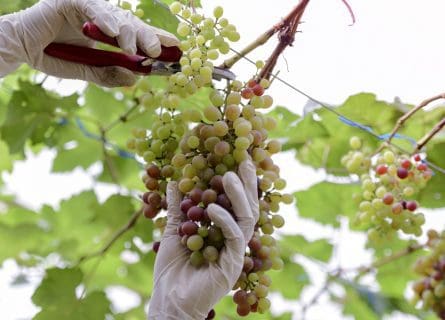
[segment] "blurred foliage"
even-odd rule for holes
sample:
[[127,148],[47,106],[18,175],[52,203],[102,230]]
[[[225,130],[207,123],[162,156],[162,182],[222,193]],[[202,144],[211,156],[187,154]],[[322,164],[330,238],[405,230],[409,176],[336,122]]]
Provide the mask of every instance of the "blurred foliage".
[[[124,226],[139,208],[139,201],[124,190],[100,203],[93,189],[84,191],[63,201],[56,207],[45,205],[38,210],[31,210],[12,197],[0,194],[0,263],[12,258],[25,272],[17,276],[15,284],[26,283],[28,267],[48,267],[41,283],[32,297],[33,303],[41,309],[33,319],[42,320],[65,319],[105,319],[106,315],[112,315],[112,319],[144,319],[144,303],[151,295],[154,255],[150,248],[153,241],[153,223],[146,219],[139,219],[135,226],[118,239],[106,254],[80,261],[82,257],[95,253],[114,237],[115,232]],[[140,167],[133,159],[120,156],[132,128],[153,122],[154,112],[137,109],[137,93],[134,88],[104,89],[91,84],[82,93],[64,97],[45,89],[34,81],[33,73],[26,66],[2,81],[0,89],[0,172],[10,171],[17,160],[24,158],[27,150],[52,149],[56,155],[52,167],[53,173],[70,172],[77,168],[87,169],[98,163],[101,171],[96,173],[95,180],[132,191],[141,192]],[[341,218],[348,220],[356,213],[356,206],[350,197],[360,186],[342,179],[347,175],[339,160],[349,149],[348,139],[354,135],[361,137],[369,147],[377,148],[380,141],[359,128],[342,123],[334,113],[321,107],[301,116],[280,105],[268,113],[278,121],[277,129],[270,135],[284,141],[284,149],[295,151],[295,161],[313,168],[325,170],[331,177],[304,190],[295,192],[296,206],[301,217],[339,231]],[[332,302],[341,305],[344,313],[360,320],[377,319],[396,311],[426,319],[434,319],[432,315],[414,310],[405,300],[405,291],[408,283],[416,278],[408,267],[422,253],[418,252],[380,267],[374,276],[378,290],[363,285],[360,277],[350,279],[340,273],[328,276],[328,283],[339,285],[342,293],[327,291]],[[295,235],[282,235],[280,244],[285,265],[283,271],[273,273],[272,289],[287,300],[296,300],[313,282],[306,264],[300,258],[307,259],[324,270],[335,260],[335,243],[330,239],[309,240],[298,234],[300,226],[295,226]],[[361,124],[371,127],[377,135],[389,132],[402,113],[395,104],[378,101],[374,94],[362,93],[349,97],[336,111]],[[441,107],[428,111],[420,111],[401,128],[400,133],[416,139],[420,138],[445,115],[445,108]],[[139,6],[149,17],[152,24],[174,32],[178,21],[158,0],[143,0]],[[104,290],[111,286],[122,286],[140,295],[141,304],[123,313],[116,313]],[[423,207],[445,208],[445,175],[437,173],[418,198]],[[439,165],[445,157],[445,140],[438,136],[428,144],[428,159]],[[409,246],[407,241],[396,239],[378,248],[371,248],[376,260]],[[226,297],[216,307],[217,319],[238,319],[230,297]],[[189,107],[202,108],[208,104],[208,90],[203,89],[200,93],[182,102],[181,108]],[[0,15],[30,6],[35,1],[21,0],[0,2]],[[290,311],[283,314],[252,315],[249,319],[289,320],[293,315]],[[159,77],[151,77],[151,86],[165,87],[165,80]],[[138,113],[124,122],[118,120],[133,107]],[[48,266],[48,257],[56,255],[61,260],[60,264]],[[124,253],[132,254],[137,260],[130,262],[122,258]],[[412,147],[403,140],[395,140],[401,147]],[[80,296],[76,293],[79,286],[84,288]],[[3,183],[0,176],[0,190]]]

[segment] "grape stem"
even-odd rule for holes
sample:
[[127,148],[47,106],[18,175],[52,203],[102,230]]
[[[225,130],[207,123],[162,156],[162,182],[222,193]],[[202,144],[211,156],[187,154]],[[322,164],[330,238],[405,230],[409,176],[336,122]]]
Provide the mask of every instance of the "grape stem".
[[414,152],[415,153],[419,152],[440,130],[445,126],[445,118],[443,118],[433,129],[417,142],[417,144],[416,148]]
[[[278,57],[287,46],[292,44],[297,26],[309,0],[303,0],[283,19],[277,24],[274,25],[255,40],[248,45],[242,50],[230,58],[224,61],[220,67],[229,69],[242,58],[257,48],[263,45],[275,34],[279,31],[279,44],[272,54],[267,63],[263,68],[262,72],[267,68],[267,74],[269,78]],[[261,78],[265,77],[260,75]]]
[[[419,110],[425,107],[431,103],[437,100],[441,99],[445,99],[445,93],[439,94],[424,100],[418,105],[402,116],[398,119],[386,142],[390,143],[392,139],[401,128],[405,122],[415,114]],[[442,128],[437,126],[427,135],[421,139],[417,145],[416,151],[421,149],[424,145],[426,143]],[[378,150],[378,152],[382,150],[385,146],[383,143]],[[434,133],[434,129],[438,130]],[[429,134],[431,134],[430,138]],[[443,128],[443,123],[442,126]]]
[[368,266],[362,266],[357,269],[359,272],[355,278],[357,279],[372,271],[392,262],[409,255],[422,249],[427,245],[423,244],[410,244],[409,246],[395,253],[376,260]]
[[137,210],[139,211],[134,212],[127,223],[115,232],[111,239],[100,249],[92,253],[82,256],[79,260],[77,264],[79,264],[94,257],[103,256],[113,245],[118,239],[128,231],[133,228],[139,218],[142,214],[142,209]]
[[290,13],[281,23],[274,27],[278,35],[279,42],[278,43],[271,55],[267,60],[267,62],[261,71],[258,77],[260,79],[268,79],[270,78],[278,60],[278,59],[287,47],[292,45],[295,39],[295,35],[302,16],[305,10],[309,0],[302,0]]
[[302,306],[301,313],[301,320],[305,320],[307,311],[318,302],[319,298],[328,291],[332,280],[331,276],[328,275],[328,276],[324,283],[314,295],[309,302],[308,302]]

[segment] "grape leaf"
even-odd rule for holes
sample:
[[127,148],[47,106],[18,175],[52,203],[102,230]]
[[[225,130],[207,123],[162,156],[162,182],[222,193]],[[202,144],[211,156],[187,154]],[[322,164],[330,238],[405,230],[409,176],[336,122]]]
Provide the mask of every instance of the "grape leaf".
[[99,181],[110,183],[115,183],[114,178],[118,181],[120,186],[125,187],[136,190],[144,190],[145,186],[143,185],[142,181],[139,177],[140,173],[142,169],[134,159],[124,158],[117,156],[109,156],[108,159],[103,161],[103,171],[98,178]]
[[102,142],[88,137],[81,131],[74,121],[70,121],[62,126],[59,126],[54,134],[58,142],[57,148],[58,152],[53,162],[52,171],[55,172],[64,172],[71,171],[77,167],[87,168],[98,160],[102,158],[103,153],[102,146]]
[[277,291],[281,293],[285,298],[290,299],[298,299],[305,285],[310,283],[308,275],[302,266],[298,264],[293,262],[288,258],[282,257],[285,263],[283,269],[278,272],[273,272],[269,274],[272,280],[271,290]]
[[445,175],[441,173],[437,173],[437,174],[433,176],[431,180],[427,183],[426,187],[419,192],[418,199],[419,202],[422,207],[431,208],[443,208],[445,204],[445,192],[444,188],[445,182]]
[[367,319],[371,320],[378,319],[382,319],[385,315],[390,314],[395,311],[397,311],[409,314],[419,315],[423,319],[425,318],[423,312],[420,312],[407,302],[404,297],[396,298],[388,296],[381,292],[369,288],[363,285],[345,280],[341,278],[338,282],[344,286],[346,294],[342,299],[343,309],[344,313],[352,315],[357,319]]
[[319,239],[314,241],[310,241],[306,240],[303,236],[297,235],[284,235],[280,240],[280,247],[281,251],[288,250],[293,253],[301,254],[307,257],[310,257],[324,262],[328,262],[331,257],[333,248],[332,244],[330,244],[328,240],[324,239]]
[[92,117],[96,119],[100,120],[100,122],[105,123],[118,119],[120,114],[122,114],[127,108],[125,99],[117,99],[116,92],[109,89],[105,89],[92,84],[90,84],[84,93],[85,105],[83,111],[88,114]]
[[75,290],[80,285],[83,278],[82,272],[77,268],[60,269],[55,268],[47,270],[43,280],[32,296],[32,300],[36,305],[41,307],[42,309],[32,320],[44,320],[61,319],[76,320],[81,319],[90,320],[105,319],[105,315],[110,312],[109,307],[110,304],[104,292],[91,292],[84,297],[77,298]]
[[8,110],[5,121],[3,123],[0,132],[4,141],[8,144],[11,154],[18,153],[24,154],[24,145],[30,138],[32,146],[43,142],[47,144],[51,144],[51,136],[54,128],[58,126],[60,118],[56,115],[58,110],[63,110],[67,113],[73,112],[77,105],[77,95],[59,98],[50,94],[39,85],[35,85],[25,81],[19,81],[20,89],[14,92],[8,105]]
[[165,30],[175,34],[178,23],[178,19],[172,14],[167,6],[159,1],[155,0],[147,0],[140,3],[137,7],[144,10],[144,18],[149,20],[149,24],[154,26]]
[[296,200],[296,205],[300,216],[312,219],[323,224],[327,224],[335,226],[339,226],[338,216],[341,215],[351,217],[355,214],[357,209],[352,200],[352,194],[360,190],[359,186],[350,184],[339,184],[328,182],[322,182],[312,186],[308,190],[300,191],[295,193]]
[[289,130],[296,131],[295,126],[297,122],[300,118],[300,116],[292,112],[286,108],[281,106],[277,106],[270,112],[267,115],[274,118],[276,120],[277,124],[276,128],[270,132],[270,136],[274,138],[280,138],[288,140],[289,138]]

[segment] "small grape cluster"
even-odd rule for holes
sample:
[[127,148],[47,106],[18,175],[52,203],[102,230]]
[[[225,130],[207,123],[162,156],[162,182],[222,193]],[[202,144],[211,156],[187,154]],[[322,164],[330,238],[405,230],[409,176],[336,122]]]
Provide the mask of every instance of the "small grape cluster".
[[368,236],[371,241],[378,241],[392,235],[395,231],[400,230],[407,234],[422,235],[421,227],[425,221],[424,214],[416,212],[418,204],[413,198],[426,184],[432,175],[431,171],[418,153],[412,157],[400,154],[393,150],[387,149],[376,155],[374,161],[371,159],[370,152],[362,148],[361,140],[357,137],[352,137],[350,141],[351,151],[341,159],[342,163],[350,173],[358,174],[362,185],[362,191],[360,195],[356,195],[359,202],[359,212],[355,219],[356,223],[371,226],[368,232]]
[[420,301],[423,308],[426,309],[431,309],[437,314],[440,319],[445,320],[445,230],[440,233],[434,230],[429,230],[427,234],[428,236],[427,246],[431,251],[428,256],[422,257],[417,260],[414,266],[415,272],[424,277],[424,278],[413,283],[412,288],[415,294],[413,299],[413,303],[416,304]]

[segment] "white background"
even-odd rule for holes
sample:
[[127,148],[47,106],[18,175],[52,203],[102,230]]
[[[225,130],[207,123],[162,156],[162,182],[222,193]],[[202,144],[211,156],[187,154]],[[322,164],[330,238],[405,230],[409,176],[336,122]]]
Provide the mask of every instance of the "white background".
[[[308,6],[293,47],[287,49],[279,63],[280,77],[319,100],[336,104],[342,103],[348,96],[361,92],[374,92],[379,99],[391,101],[397,96],[404,102],[415,104],[426,98],[445,91],[443,77],[445,73],[445,44],[443,40],[445,3],[441,0],[416,1],[412,0],[377,0],[369,1],[349,0],[357,18],[356,25],[349,26],[351,19],[348,12],[340,0],[313,0]],[[47,152],[24,163],[17,163],[12,174],[4,175],[10,191],[19,194],[21,201],[33,207],[37,207],[44,203],[56,205],[59,200],[93,185],[88,175],[79,170],[73,175],[49,175],[52,154]],[[232,47],[239,50],[285,16],[298,1],[283,0],[269,1],[238,0],[214,1],[203,0],[203,6],[208,9],[223,3],[226,17],[237,26],[243,38]],[[0,319],[30,319],[35,311],[29,297],[40,280],[37,276],[30,285],[12,288],[7,287],[17,270],[12,262],[6,262],[0,272]],[[333,238],[342,248],[337,254],[335,263],[341,261],[343,266],[355,266],[369,262],[370,256],[363,248],[364,238],[343,230]],[[277,157],[289,182],[289,191],[301,190],[322,179],[323,173],[299,166],[292,160],[293,155],[288,153]],[[296,218],[295,210],[290,206],[283,210],[287,220],[286,232],[303,234],[310,239],[333,236],[332,230],[322,228]],[[301,113],[307,99],[276,81],[270,92],[277,103],[286,106],[294,112]],[[324,303],[322,296],[322,303],[308,312],[307,320],[324,319],[329,312],[329,319],[346,319],[335,306]],[[135,302],[121,290],[110,290],[109,297],[120,302],[115,306],[123,310]],[[443,226],[445,219],[440,217],[444,212],[427,212],[430,226]],[[240,76],[251,74],[254,69],[249,63],[242,61],[233,70]],[[273,304],[273,310],[300,309],[296,303],[284,303],[277,297]],[[274,45],[275,41],[250,56],[254,60],[267,57]],[[64,81],[56,88],[62,92],[69,92],[68,88],[79,87],[81,83]],[[322,284],[323,276],[315,271],[310,274],[317,285]],[[309,300],[317,287],[304,290],[303,300]],[[114,191],[101,188],[102,197]],[[394,314],[387,319],[408,319]]]

